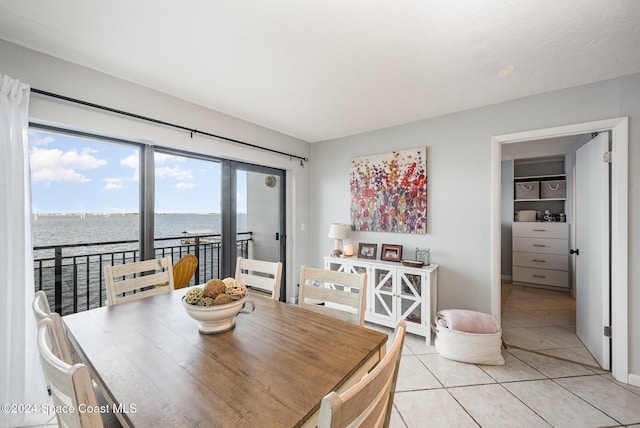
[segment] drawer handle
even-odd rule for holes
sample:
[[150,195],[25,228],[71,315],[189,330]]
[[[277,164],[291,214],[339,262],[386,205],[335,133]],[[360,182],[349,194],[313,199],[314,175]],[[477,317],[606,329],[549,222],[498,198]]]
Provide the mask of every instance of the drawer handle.
[[533,229],[534,232],[545,232],[548,230],[544,229]]
[[534,247],[546,247],[546,245],[542,244],[533,244]]
[[544,263],[546,262],[546,260],[534,259],[533,258],[533,262],[537,262]]
[[543,275],[533,275],[534,278],[543,278],[543,279],[547,277]]

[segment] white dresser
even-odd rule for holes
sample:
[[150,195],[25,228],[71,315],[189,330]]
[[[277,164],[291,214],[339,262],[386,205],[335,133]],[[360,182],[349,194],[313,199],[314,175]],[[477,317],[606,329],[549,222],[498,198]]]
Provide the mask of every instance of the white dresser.
[[367,273],[367,302],[364,320],[393,328],[399,320],[404,319],[407,323],[407,332],[412,333],[426,337],[427,343],[431,343],[431,336],[430,323],[435,317],[437,306],[437,273],[438,265],[432,264],[420,268],[408,267],[396,262],[391,262],[361,259],[354,257],[347,258],[325,257],[324,262],[325,269],[351,273]]
[[568,289],[570,285],[569,270],[569,223],[540,222],[514,222],[512,233],[512,280],[515,285],[532,285],[556,287]]

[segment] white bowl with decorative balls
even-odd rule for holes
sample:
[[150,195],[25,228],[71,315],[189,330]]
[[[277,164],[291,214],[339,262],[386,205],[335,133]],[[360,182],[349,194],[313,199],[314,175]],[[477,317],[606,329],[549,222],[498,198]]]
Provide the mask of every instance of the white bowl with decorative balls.
[[232,278],[227,278],[223,281],[217,279],[209,281],[204,288],[196,287],[191,287],[181,301],[187,314],[199,323],[199,332],[205,334],[213,334],[225,332],[234,328],[236,316],[243,308],[247,301],[251,306],[251,312],[255,307],[254,303],[248,300],[245,286]]
[[199,331],[204,334],[213,334],[225,332],[234,328],[236,315],[242,310],[243,306],[247,300],[247,296],[226,304],[210,306],[199,306],[187,303],[183,297],[182,303],[188,315],[199,322]]

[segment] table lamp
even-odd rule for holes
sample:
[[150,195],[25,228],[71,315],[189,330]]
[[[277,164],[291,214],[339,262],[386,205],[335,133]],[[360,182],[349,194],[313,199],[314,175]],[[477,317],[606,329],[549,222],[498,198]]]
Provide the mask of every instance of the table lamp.
[[335,240],[334,249],[332,255],[337,257],[342,255],[342,240],[347,237],[347,227],[345,224],[337,223],[331,223],[328,235],[328,237]]

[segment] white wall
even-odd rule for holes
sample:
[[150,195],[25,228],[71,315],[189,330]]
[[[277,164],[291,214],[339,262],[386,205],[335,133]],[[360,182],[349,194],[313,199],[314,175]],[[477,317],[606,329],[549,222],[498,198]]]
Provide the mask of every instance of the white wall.
[[[253,124],[178,99],[159,92],[5,42],[0,39],[0,74],[5,74],[39,89],[166,121],[308,158],[311,149],[308,143]],[[191,139],[189,133],[111,114],[32,94],[30,105],[30,117],[32,121],[139,142],[149,142],[159,145],[287,170],[287,199],[288,268],[286,274],[288,291],[295,292],[299,271],[293,267],[308,263],[307,251],[293,251],[294,246],[309,248],[308,233],[301,231],[300,223],[309,223],[309,166],[301,167],[299,161],[280,155],[198,135]]]
[[[491,136],[626,116],[630,116],[629,165],[640,165],[640,127],[633,125],[640,117],[640,73],[622,78],[526,98],[331,141],[314,144],[312,148],[312,190],[313,241],[317,243],[315,247],[314,266],[321,266],[321,256],[329,253],[332,243],[326,234],[329,222],[349,222],[349,182],[350,160],[354,157],[422,146],[427,146],[428,192],[428,235],[415,235],[366,232],[351,233],[350,239],[362,242],[401,244],[412,253],[416,246],[431,247],[431,261],[439,265],[438,308],[467,308],[491,313],[491,248],[490,237],[491,187]],[[629,227],[630,233],[629,264],[630,308],[640,307],[640,230],[638,222],[631,220]],[[640,312],[630,310],[629,368],[631,373],[640,373]],[[640,202],[637,187],[640,182],[640,167],[630,169],[630,219],[637,218],[640,213]]]

